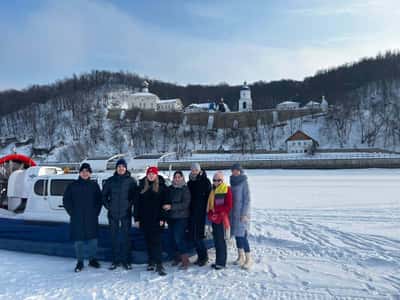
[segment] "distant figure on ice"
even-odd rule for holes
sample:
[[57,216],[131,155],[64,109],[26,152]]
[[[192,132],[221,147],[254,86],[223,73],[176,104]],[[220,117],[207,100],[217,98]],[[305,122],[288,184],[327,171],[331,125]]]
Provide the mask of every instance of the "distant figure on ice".
[[212,223],[214,245],[216,252],[216,260],[212,267],[217,270],[225,268],[227,259],[227,249],[226,240],[230,239],[230,227],[229,214],[232,208],[232,194],[231,189],[224,181],[224,176],[223,172],[219,171],[215,173],[213,180],[213,186],[208,199],[208,207],[207,205],[208,218]]
[[77,264],[75,268],[75,272],[80,272],[84,267],[84,248],[87,247],[89,259],[89,266],[96,268],[100,268],[100,265],[96,258],[98,231],[98,217],[100,213],[102,205],[102,198],[100,189],[96,181],[89,180],[92,172],[91,167],[88,163],[84,163],[80,166],[79,173],[79,178],[70,184],[66,189],[63,196],[63,204],[65,209],[70,217],[70,232],[71,238],[74,242],[75,252],[77,260]]
[[233,207],[230,220],[232,236],[235,236],[238,253],[238,258],[234,263],[245,269],[249,269],[252,264],[248,239],[248,235],[250,218],[250,196],[248,180],[241,166],[237,163],[232,166],[231,170],[232,174],[230,177],[230,183],[232,191],[233,203]]
[[146,172],[146,177],[140,180],[139,187],[139,197],[138,201],[134,207],[134,212],[135,224],[143,231],[148,255],[148,271],[156,271],[161,276],[167,275],[162,264],[161,234],[167,216],[167,211],[171,210],[171,204],[167,197],[167,189],[164,178],[158,174],[158,168],[154,166],[148,168]]
[[108,218],[111,232],[112,248],[113,257],[112,258],[112,263],[109,269],[114,271],[122,262],[122,266],[127,270],[132,269],[131,262],[131,246],[130,231],[132,224],[132,205],[136,202],[138,195],[138,189],[136,180],[132,178],[130,173],[127,169],[127,162],[122,158],[117,161],[115,174],[107,179],[103,188],[103,204],[108,211]]
[[199,163],[193,163],[191,166],[191,171],[189,175],[189,180],[188,185],[191,195],[189,227],[189,239],[193,240],[196,250],[198,258],[195,264],[202,266],[206,265],[208,261],[208,256],[207,249],[204,243],[205,233],[205,225],[208,197],[211,190],[211,183],[207,176],[206,171],[200,167]]
[[174,260],[173,265],[181,264],[180,269],[187,269],[189,265],[189,256],[185,238],[185,234],[188,227],[188,221],[190,213],[190,208],[191,196],[182,171],[179,170],[174,172],[172,185],[168,187],[168,197],[171,202],[171,208],[168,217],[168,224],[171,242],[174,248]]

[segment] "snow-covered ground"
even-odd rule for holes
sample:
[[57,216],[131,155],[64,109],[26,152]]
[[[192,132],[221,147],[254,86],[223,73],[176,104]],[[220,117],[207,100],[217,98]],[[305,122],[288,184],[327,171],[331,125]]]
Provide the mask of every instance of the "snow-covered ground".
[[304,170],[260,170],[248,172],[250,181],[253,203],[250,241],[255,261],[254,269],[248,272],[230,264],[235,258],[235,250],[232,246],[229,251],[228,268],[222,271],[215,271],[210,268],[193,266],[186,272],[167,265],[168,276],[161,277],[145,271],[145,265],[135,265],[132,271],[107,271],[106,262],[101,270],[86,269],[77,275],[72,270],[76,261],[72,259],[0,251],[0,299],[400,299],[400,170],[342,170],[326,171]]

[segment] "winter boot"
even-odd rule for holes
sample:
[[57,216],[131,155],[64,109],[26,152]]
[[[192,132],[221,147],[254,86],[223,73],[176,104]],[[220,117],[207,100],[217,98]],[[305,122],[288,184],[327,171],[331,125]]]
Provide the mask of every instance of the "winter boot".
[[78,261],[76,266],[74,270],[76,273],[80,272],[84,268],[84,264],[83,261]]
[[155,269],[155,264],[153,263],[148,263],[147,269],[145,270],[150,271],[154,271]]
[[181,262],[181,256],[178,254],[176,254],[174,258],[172,263],[170,264],[173,266],[178,266]]
[[248,270],[252,267],[253,263],[252,256],[251,258],[251,254],[250,252],[246,252],[245,255],[245,262],[242,266],[243,269]]
[[244,249],[238,249],[238,256],[237,260],[234,261],[235,266],[236,265],[243,266],[245,263],[245,254]]
[[156,271],[160,276],[164,276],[168,274],[166,273],[164,268],[162,264],[157,264],[156,267]]
[[115,270],[119,265],[119,263],[116,263],[114,262],[110,265],[109,270]]
[[101,267],[100,266],[99,262],[95,259],[91,259],[89,262],[89,266],[90,266],[97,269]]
[[211,267],[216,270],[221,270],[225,268],[225,266],[214,264],[212,264]]
[[132,269],[132,265],[129,263],[123,263],[122,265],[125,270],[131,270]]
[[181,257],[182,264],[180,268],[180,269],[185,270],[187,270],[189,266],[190,263],[188,254],[182,254]]
[[198,259],[195,264],[201,267],[206,265],[207,264],[209,259],[208,260],[208,256],[207,256],[203,258],[198,258]]

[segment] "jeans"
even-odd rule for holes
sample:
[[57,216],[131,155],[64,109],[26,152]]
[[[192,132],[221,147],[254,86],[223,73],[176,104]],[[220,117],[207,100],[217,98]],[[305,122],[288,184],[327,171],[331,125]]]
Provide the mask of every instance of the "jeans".
[[86,248],[89,260],[95,259],[96,257],[97,247],[97,243],[98,243],[97,239],[91,239],[89,240],[79,241],[75,241],[74,244],[76,257],[78,261],[83,261],[84,259],[84,249],[86,245]]
[[225,239],[224,228],[223,224],[218,224],[212,223],[213,235],[214,244],[216,252],[216,265],[222,266],[224,267],[226,266],[227,256],[227,247]]
[[172,243],[174,249],[172,250],[176,253],[177,252],[180,254],[186,254],[187,252],[187,247],[185,239],[185,233],[187,229],[188,225],[188,219],[186,218],[180,218],[178,219],[172,219],[168,220],[170,239]]
[[237,248],[240,249],[245,249],[243,250],[247,253],[250,252],[250,249],[247,235],[247,231],[246,231],[244,236],[242,237],[235,237],[236,241]]
[[132,223],[131,217],[125,217],[127,218],[119,219],[109,218],[110,229],[111,231],[112,249],[113,257],[112,259],[115,264],[119,263],[130,264],[131,262],[131,246],[130,231]]

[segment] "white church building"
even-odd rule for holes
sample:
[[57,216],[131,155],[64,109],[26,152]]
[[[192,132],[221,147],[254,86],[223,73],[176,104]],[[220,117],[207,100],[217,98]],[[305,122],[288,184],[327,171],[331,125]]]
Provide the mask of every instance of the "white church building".
[[245,81],[242,87],[241,86],[240,94],[240,98],[238,102],[238,111],[240,112],[251,111],[253,110],[252,105],[251,91],[249,87]]
[[120,107],[125,110],[136,108],[144,110],[167,111],[179,111],[183,109],[182,101],[178,98],[174,99],[170,99],[160,100],[156,94],[149,92],[149,85],[147,81],[144,81],[142,87],[141,91],[132,93],[132,92],[125,91],[117,93],[113,93],[109,95],[112,99],[117,100]]

